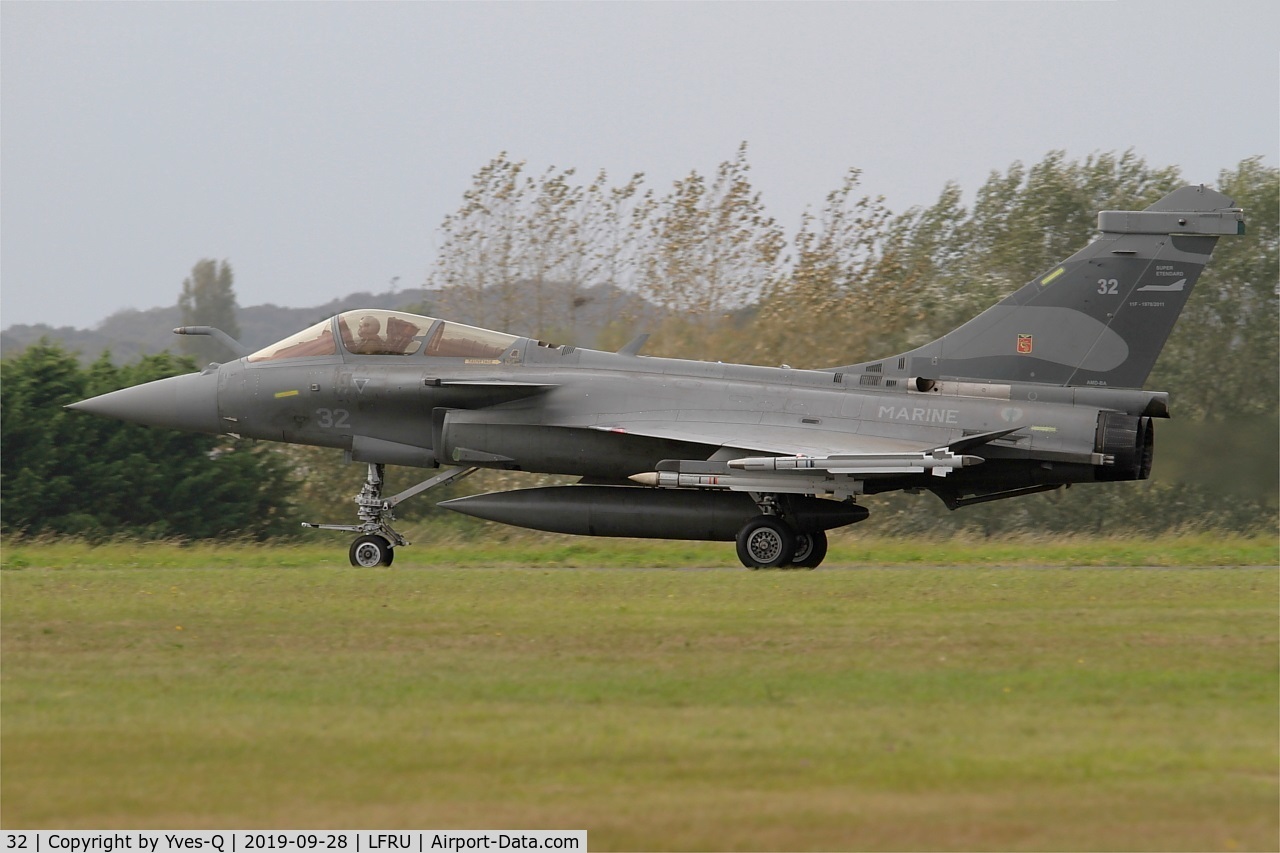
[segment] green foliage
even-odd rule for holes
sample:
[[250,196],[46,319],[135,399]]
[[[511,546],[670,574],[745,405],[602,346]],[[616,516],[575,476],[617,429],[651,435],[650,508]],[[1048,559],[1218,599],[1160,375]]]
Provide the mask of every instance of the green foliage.
[[[442,243],[431,279],[442,291],[436,305],[438,312],[470,322],[548,339],[580,340],[577,314],[587,300],[631,286],[659,309],[664,319],[677,316],[695,323],[704,335],[724,314],[754,303],[777,275],[785,239],[781,228],[766,215],[761,197],[752,187],[744,142],[734,159],[721,163],[708,179],[695,170],[659,198],[645,188],[642,173],[614,186],[603,171],[588,183],[577,181],[575,170],[550,168],[537,176],[502,153],[475,174],[458,210],[446,217],[440,228]],[[612,315],[623,322],[637,320],[635,308],[621,299]]]
[[[1075,163],[1056,151],[1029,168],[1015,162],[1005,174],[994,173],[977,192],[971,211],[961,206],[959,187],[947,186],[934,206],[909,211],[892,223],[883,257],[897,265],[896,299],[924,310],[897,314],[903,347],[924,344],[969,319],[1085,244],[1094,232],[1098,209],[1142,209],[1185,181],[1175,167],[1152,168],[1130,150],[1121,155],[1097,154]],[[1280,361],[1277,281],[1280,277],[1280,171],[1252,157],[1221,173],[1217,187],[1247,211],[1248,236],[1220,240],[1214,258],[1199,281],[1148,384],[1171,393],[1178,413],[1199,418],[1274,414],[1277,410],[1277,366]]]
[[892,494],[863,500],[873,512],[868,524],[881,534],[945,536],[964,534],[990,537],[1037,533],[1046,534],[1091,533],[1100,536],[1134,535],[1155,536],[1206,530],[1228,531],[1249,534],[1276,534],[1277,526],[1276,508],[1256,495],[1231,495],[1200,484],[1143,481],[1129,483],[1079,484],[1068,489],[965,507],[951,511],[931,495]]
[[1095,232],[1097,211],[1107,209],[1142,209],[1182,183],[1176,168],[1153,169],[1133,153],[1091,155],[1082,162],[1068,162],[1064,152],[1056,151],[1029,168],[1017,161],[1003,175],[995,171],[977,191],[972,209],[962,207],[960,187],[948,184],[933,207],[908,211],[893,222],[885,255],[898,269],[899,298],[923,310],[908,316],[904,344],[909,347],[929,342],[971,318],[1086,244]]
[[1263,166],[1260,158],[1252,158],[1221,174],[1218,188],[1245,209],[1247,236],[1220,240],[1213,258],[1191,296],[1154,371],[1151,385],[1171,392],[1177,413],[1198,417],[1226,418],[1247,415],[1273,415],[1277,413],[1278,369],[1280,365],[1280,311],[1280,170]]
[[[240,333],[236,318],[236,299],[233,286],[233,272],[227,261],[217,262],[211,259],[203,259],[194,266],[190,277],[184,280],[178,305],[181,311],[183,325],[208,325],[219,329],[238,340]],[[211,337],[203,336],[183,336],[181,344],[183,352],[192,356],[201,364],[225,361],[229,356],[226,347]]]
[[221,438],[127,424],[62,409],[64,405],[95,395],[192,370],[192,361],[165,353],[144,358],[132,365],[116,368],[106,355],[85,369],[72,354],[44,343],[28,348],[20,356],[0,362],[4,438],[0,468],[0,503],[3,531],[29,534],[68,533],[97,538],[123,534],[146,537],[206,538],[233,534],[261,538],[285,532],[293,488],[288,467],[273,449]]
[[649,226],[648,241],[642,250],[640,292],[668,313],[690,318],[709,328],[728,311],[754,303],[777,274],[785,239],[781,228],[766,213],[760,196],[751,185],[744,141],[733,160],[721,163],[711,181],[695,171],[675,183],[669,194],[659,200]]
[[884,256],[892,216],[882,197],[854,197],[861,173],[851,168],[839,189],[831,193],[818,216],[806,211],[794,241],[790,269],[772,282],[747,335],[754,345],[752,360],[774,364],[786,362],[801,368],[824,367],[843,360],[867,358],[893,351],[897,342],[894,333],[910,320],[912,309],[901,297],[904,292]]
[[[1075,162],[1057,150],[1030,167],[1019,162],[989,177],[966,207],[960,186],[947,185],[934,205],[894,215],[882,198],[856,197],[860,172],[852,168],[818,213],[806,213],[789,242],[753,189],[745,143],[709,177],[693,170],[661,197],[644,188],[642,174],[614,187],[603,172],[589,183],[577,182],[574,169],[552,169],[535,176],[502,153],[477,173],[462,205],[441,227],[443,242],[432,281],[444,290],[434,309],[468,322],[579,343],[577,315],[587,287],[633,287],[659,309],[646,328],[657,332],[648,351],[657,355],[728,359],[812,367],[851,363],[924,344],[976,315],[1086,243],[1095,232],[1098,209],[1141,209],[1184,182],[1176,167],[1152,167],[1132,151],[1094,154]],[[1223,240],[1179,324],[1197,333],[1175,332],[1151,382],[1171,391],[1189,414],[1267,413],[1276,411],[1278,172],[1254,158],[1220,174],[1220,188],[1247,210],[1249,237]],[[632,306],[620,306],[611,340],[625,341],[637,316]]]
[[436,311],[451,318],[546,339],[564,335],[573,341],[579,329],[578,310],[604,293],[616,293],[634,264],[635,241],[630,233],[643,218],[631,216],[643,178],[638,174],[619,187],[611,187],[604,171],[586,185],[575,180],[576,170],[550,168],[540,174],[529,174],[524,163],[511,161],[503,152],[476,173],[458,211],[446,217],[440,228],[442,242],[431,279],[442,290],[436,301]]

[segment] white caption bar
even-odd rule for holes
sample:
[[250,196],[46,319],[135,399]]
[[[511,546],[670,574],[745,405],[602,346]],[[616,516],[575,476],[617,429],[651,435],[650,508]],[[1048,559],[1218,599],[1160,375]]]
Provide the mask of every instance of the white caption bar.
[[283,831],[64,831],[34,830],[30,831],[4,831],[0,853],[206,853],[351,853],[431,853],[435,851],[480,851],[524,850],[587,851],[587,830],[488,830],[326,831],[295,830]]

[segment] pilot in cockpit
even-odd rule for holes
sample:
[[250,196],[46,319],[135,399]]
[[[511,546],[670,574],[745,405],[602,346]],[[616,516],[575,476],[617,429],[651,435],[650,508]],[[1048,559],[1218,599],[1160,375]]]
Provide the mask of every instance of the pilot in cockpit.
[[386,344],[380,335],[381,329],[380,321],[372,315],[366,315],[360,318],[357,330],[357,340],[352,348],[353,353],[364,354],[382,353],[386,351]]

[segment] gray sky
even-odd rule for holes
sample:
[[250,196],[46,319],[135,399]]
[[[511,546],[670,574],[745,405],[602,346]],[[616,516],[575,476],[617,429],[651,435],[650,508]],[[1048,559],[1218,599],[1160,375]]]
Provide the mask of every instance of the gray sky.
[[605,169],[617,180],[641,170],[659,192],[693,169],[709,174],[746,140],[754,181],[770,213],[792,233],[805,206],[818,207],[851,165],[862,169],[864,191],[884,194],[893,210],[931,203],[950,179],[971,195],[990,173],[1064,148],[1071,158],[1131,148],[1153,166],[1177,165],[1189,181],[1209,183],[1250,155],[1275,167],[1280,146],[1280,5],[1258,2],[788,3],[60,3],[0,2],[0,322],[92,326],[116,310],[175,304],[183,279],[201,257],[231,261],[239,302],[310,306],[355,291],[419,285],[430,271],[440,219],[457,208],[471,176],[501,150],[535,168]]

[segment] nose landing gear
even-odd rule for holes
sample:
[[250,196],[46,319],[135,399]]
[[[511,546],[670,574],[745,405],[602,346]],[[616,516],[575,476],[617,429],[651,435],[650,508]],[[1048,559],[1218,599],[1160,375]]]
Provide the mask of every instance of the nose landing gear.
[[394,558],[394,550],[388,540],[379,534],[359,536],[352,544],[349,550],[350,563],[354,566],[368,568],[391,565]]
[[340,530],[359,533],[349,550],[350,565],[367,568],[392,565],[395,548],[410,543],[389,524],[395,519],[393,509],[401,502],[431,489],[455,482],[477,471],[476,467],[449,469],[390,498],[382,499],[385,465],[369,462],[365,482],[356,498],[360,523],[353,525],[328,524],[303,522],[301,526],[314,529]]

